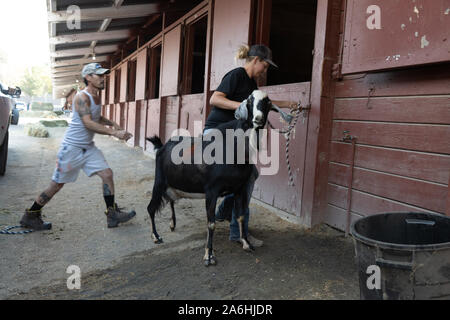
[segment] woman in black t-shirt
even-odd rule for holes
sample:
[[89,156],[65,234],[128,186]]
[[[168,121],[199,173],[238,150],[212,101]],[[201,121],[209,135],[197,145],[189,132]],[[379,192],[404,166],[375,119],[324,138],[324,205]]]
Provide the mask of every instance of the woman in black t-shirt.
[[[206,121],[204,133],[206,133],[220,124],[234,120],[234,113],[243,100],[247,99],[253,91],[258,89],[255,79],[266,73],[270,65],[277,67],[272,60],[271,50],[267,47],[263,45],[254,45],[250,48],[244,45],[240,47],[236,56],[237,59],[245,59],[245,66],[233,69],[224,76],[219,86],[211,97],[210,103],[213,107]],[[230,240],[235,241],[240,240],[239,226],[233,209],[234,205],[234,195],[229,195],[224,198],[216,213],[216,220],[222,221],[226,218],[231,219],[230,228]],[[263,242],[251,236],[248,232],[249,209],[247,204],[244,217],[244,231],[247,235],[247,239],[253,246],[257,247],[261,246]],[[250,200],[255,180],[259,176],[255,165],[254,171],[247,187],[248,200]],[[282,101],[273,101],[273,103],[282,108],[296,108],[297,102]]]

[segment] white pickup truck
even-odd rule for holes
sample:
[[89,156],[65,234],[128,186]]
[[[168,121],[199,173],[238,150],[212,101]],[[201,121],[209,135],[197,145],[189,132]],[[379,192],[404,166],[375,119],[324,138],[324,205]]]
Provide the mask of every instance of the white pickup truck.
[[8,132],[10,124],[17,124],[19,116],[19,110],[15,108],[15,103],[14,98],[20,97],[21,91],[19,87],[13,88],[7,88],[0,84],[0,175],[2,176],[5,174],[7,161],[8,150],[9,132]]

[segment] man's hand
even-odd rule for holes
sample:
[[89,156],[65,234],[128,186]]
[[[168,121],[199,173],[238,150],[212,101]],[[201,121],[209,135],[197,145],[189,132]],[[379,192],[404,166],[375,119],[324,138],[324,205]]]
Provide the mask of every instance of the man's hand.
[[117,137],[118,139],[126,141],[130,139],[133,135],[125,130],[118,130],[113,133],[113,136]]

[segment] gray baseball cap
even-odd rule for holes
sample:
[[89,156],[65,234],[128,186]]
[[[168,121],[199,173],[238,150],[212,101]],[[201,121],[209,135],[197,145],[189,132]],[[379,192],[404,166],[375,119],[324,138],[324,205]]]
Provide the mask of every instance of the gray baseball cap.
[[110,73],[110,70],[105,68],[102,68],[101,64],[97,63],[89,63],[83,67],[82,73],[81,73],[83,78],[90,74],[95,74],[99,75],[108,74]]
[[271,65],[276,68],[278,68],[278,67],[272,60],[272,53],[271,49],[264,45],[259,44],[261,45],[252,45],[249,51],[248,56],[253,57],[258,57],[267,62]]

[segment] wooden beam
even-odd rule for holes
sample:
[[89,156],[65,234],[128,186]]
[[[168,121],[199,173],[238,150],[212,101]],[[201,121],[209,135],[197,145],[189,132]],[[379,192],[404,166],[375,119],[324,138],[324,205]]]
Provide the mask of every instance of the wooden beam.
[[112,20],[113,19],[107,18],[109,19],[105,19],[102,23],[102,24],[99,29],[98,32],[105,32]]
[[52,82],[57,83],[63,83],[72,82],[76,82],[76,80],[82,81],[83,80],[81,76],[81,74],[76,74],[78,75],[67,76],[60,78],[56,78],[52,80]]
[[53,86],[58,87],[72,87],[78,85],[79,85],[82,83],[80,82],[77,83],[74,81],[70,82],[62,83],[53,83]]
[[[86,47],[88,48],[67,49],[63,50],[59,50],[51,53],[51,57],[65,57],[74,56],[85,55],[89,55],[93,53],[93,47]],[[119,45],[107,45],[103,46],[95,46],[95,54],[99,54],[112,53],[116,51],[119,47]]]
[[81,70],[79,71],[75,71],[65,72],[54,74],[52,76],[53,79],[63,78],[65,77],[72,76],[80,76],[81,74]]
[[[97,20],[112,19],[129,18],[142,17],[150,15],[156,13],[160,13],[162,6],[159,4],[141,4],[139,5],[132,5],[116,7],[91,8],[87,9],[81,9],[80,12],[81,21]],[[48,22],[65,22],[72,19],[71,14],[64,10],[54,12],[48,12]]]
[[64,94],[63,92],[65,91],[65,94],[69,93],[70,90],[77,86],[77,84],[71,85],[73,84],[68,84],[70,85],[54,86],[54,89],[55,93],[58,93],[62,95]]
[[[99,32],[105,32],[109,26],[112,20],[113,19],[108,18],[106,19],[104,19],[98,31]],[[113,7],[118,8],[121,6],[124,0],[115,0],[113,6]],[[90,46],[91,48],[95,48],[97,44],[97,41],[92,41]],[[84,58],[88,58],[89,56],[89,54],[85,54]]]
[[447,204],[447,206],[446,215],[450,217],[450,177],[449,175],[448,189]]
[[95,60],[90,59],[92,58],[82,59],[74,59],[68,60],[58,61],[52,64],[52,67],[56,67],[63,66],[78,64],[85,64],[95,62],[102,62],[107,60],[107,57],[103,56],[101,57],[99,57]]
[[62,72],[77,71],[81,71],[81,66],[77,65],[75,66],[70,66],[64,67],[52,68],[51,71],[52,74],[57,74]]
[[60,44],[80,42],[104,40],[118,40],[125,39],[129,37],[130,31],[128,30],[114,30],[116,31],[99,32],[83,33],[79,33],[67,35],[63,35],[54,37],[50,37],[49,41],[51,45],[52,44]]
[[56,4],[56,0],[47,0],[47,11],[52,12],[56,12],[57,7]]
[[155,14],[151,16],[141,28],[142,29],[144,29],[150,26],[151,25],[161,17],[161,14]]
[[118,8],[118,7],[122,6],[122,5],[124,1],[125,0],[115,0],[114,3],[114,7]]
[[332,121],[333,117],[334,90],[335,86],[331,77],[332,66],[337,62],[340,18],[341,0],[317,0],[317,9],[315,40],[310,99],[311,109],[308,114],[308,130],[306,138],[306,144],[304,174],[300,218],[301,223],[308,227],[313,227],[323,222],[327,206],[327,194],[330,141],[333,125]]

